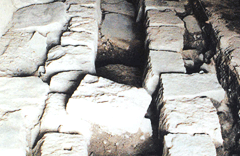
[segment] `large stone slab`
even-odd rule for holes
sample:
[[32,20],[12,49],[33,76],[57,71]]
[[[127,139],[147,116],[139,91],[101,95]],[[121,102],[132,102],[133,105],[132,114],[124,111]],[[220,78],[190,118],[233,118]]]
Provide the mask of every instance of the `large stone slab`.
[[5,43],[1,45],[2,50],[1,48],[0,63],[0,76],[25,76],[34,75],[40,65],[43,64],[46,58],[47,46],[47,38],[43,36],[37,32],[33,34],[31,33],[16,33],[10,32],[0,39]]
[[50,155],[67,156],[74,156],[79,155],[84,156],[88,156],[87,148],[87,144],[84,140],[82,135],[63,134],[61,133],[48,133],[50,134],[45,134],[38,142],[38,143],[34,149],[33,155],[36,156],[46,156]]
[[144,88],[151,94],[154,92],[159,82],[159,75],[163,73],[185,73],[186,71],[182,57],[180,53],[171,52],[163,51],[158,51],[150,50],[148,58],[148,63],[146,67],[145,68],[145,74],[143,85]]
[[201,133],[208,134],[211,138],[216,147],[219,147],[223,145],[223,142],[221,134],[221,130],[219,121],[217,113],[217,111],[213,105],[213,104],[209,98],[199,97],[195,97],[197,98],[184,98],[172,100],[165,100],[163,107],[160,113],[159,130],[165,132],[178,134],[181,133],[185,133],[193,135],[197,133]]
[[179,97],[187,97],[206,96],[212,98],[220,102],[224,99],[224,97],[225,93],[220,84],[219,84],[215,74],[201,74],[195,73],[197,74],[162,74],[161,77],[164,90],[164,91],[163,95],[164,99],[173,99]]
[[[122,84],[116,83],[110,80],[95,76],[86,75],[75,92],[69,100],[66,107],[68,117],[60,128],[60,132],[66,132],[71,133],[71,132],[83,134],[88,142],[90,143],[89,150],[98,155],[121,154],[126,155],[127,153],[136,154],[142,150],[140,150],[145,141],[147,148],[153,143],[150,138],[151,134],[151,127],[150,120],[143,118],[151,101],[151,96],[142,88],[138,88]],[[103,142],[100,145],[99,142]]]
[[52,76],[56,74],[61,72],[72,71],[81,71],[87,73],[95,73],[95,54],[92,49],[89,48],[85,46],[67,46],[63,47],[61,46],[57,46],[53,48],[48,52],[48,58],[45,65],[46,71],[45,75],[43,75],[43,80],[46,81]]
[[144,44],[148,44],[149,42],[148,48],[151,50],[157,50],[168,51],[177,52],[181,52],[183,49],[184,44],[183,37],[185,30],[181,28],[177,27],[151,27],[147,28],[147,37],[145,42],[147,42]]
[[132,17],[135,17],[135,10],[133,4],[129,2],[125,1],[117,0],[119,1],[114,1],[114,2],[111,0],[103,0],[101,3],[101,7],[103,11],[108,12],[109,12],[125,15]]
[[197,134],[192,136],[187,134],[169,134],[164,137],[164,149],[163,156],[177,156],[181,155],[196,156],[216,156],[216,150],[213,143],[212,143],[211,139],[208,135],[202,134]]
[[146,25],[150,27],[169,26],[167,27],[172,26],[177,27],[184,28],[184,23],[178,16],[177,17],[175,12],[171,11],[162,12],[157,10],[151,10],[147,11],[146,21]]
[[12,22],[13,28],[11,28],[15,31],[28,32],[32,32],[36,31],[45,36],[48,38],[48,44],[50,45],[59,43],[60,36],[62,33],[62,31],[66,30],[66,26],[69,19],[68,15],[66,13],[67,6],[63,3],[59,2],[54,2],[56,3],[42,4],[38,4],[29,6],[22,8],[15,12],[13,18]]
[[[32,147],[39,132],[39,120],[43,112],[45,106],[45,102],[49,89],[48,85],[42,82],[41,79],[34,77],[25,77],[23,78],[0,78],[0,87],[1,85],[0,94],[0,128],[1,126],[0,154],[3,155],[9,154],[18,153],[17,155],[26,155],[31,147]],[[7,152],[4,154],[2,153]]]

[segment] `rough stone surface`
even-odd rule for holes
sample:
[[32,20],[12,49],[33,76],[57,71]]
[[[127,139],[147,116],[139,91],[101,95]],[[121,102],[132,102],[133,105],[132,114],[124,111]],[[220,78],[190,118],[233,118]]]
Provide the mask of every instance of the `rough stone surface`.
[[169,134],[164,137],[164,151],[163,156],[174,156],[181,155],[207,156],[216,156],[216,150],[213,143],[212,143],[211,139],[208,135],[202,134],[197,134],[193,136],[186,134]]
[[102,25],[101,30],[102,35],[106,36],[105,37],[110,39],[115,38],[119,40],[127,41],[131,42],[130,41],[134,40],[136,36],[135,36],[133,28],[133,22],[132,18],[120,14],[110,13],[105,15],[105,18]]
[[69,97],[68,96],[68,95],[61,93],[52,93],[48,95],[48,99],[46,100],[46,104],[43,115],[40,122],[40,134],[43,134],[47,132],[58,132],[60,127],[65,119],[67,114],[66,113],[65,106]]
[[[124,154],[129,152],[135,154],[140,149],[132,147],[138,147],[145,142],[150,139],[151,133],[151,125],[149,119],[144,119],[144,115],[151,101],[151,98],[144,89],[116,83],[101,77],[86,75],[84,79],[81,82],[79,86],[67,103],[66,109],[68,114],[68,119],[63,124],[60,129],[60,132],[69,132],[67,133],[75,132],[83,134],[86,139],[91,143],[90,151],[93,150],[96,154],[105,155],[111,153],[115,154],[118,152]],[[113,152],[104,150],[104,146],[108,147]],[[130,138],[126,140],[120,139],[125,137]],[[100,147],[99,142],[104,142]]]
[[126,1],[120,1],[122,0],[114,1],[114,2],[111,0],[103,0],[101,3],[101,7],[103,11],[107,12],[111,12],[120,14],[125,15],[132,17],[135,17],[135,10],[133,4],[130,3]]
[[39,130],[39,120],[42,114],[49,89],[48,85],[42,82],[41,79],[34,77],[26,77],[24,78],[0,78],[0,87],[1,85],[0,94],[0,106],[1,104],[0,114],[1,118],[0,122],[1,128],[0,155],[6,155],[8,153],[20,152],[16,155],[26,155],[29,151],[29,150],[33,145],[38,134]]
[[184,28],[184,23],[177,15],[176,17],[176,13],[172,11],[167,12],[163,12],[156,10],[150,10],[148,11],[147,12],[147,18],[146,16],[147,20],[146,25],[152,27],[166,26],[170,27],[168,26],[173,26],[177,27]]
[[88,144],[84,141],[83,136],[79,135],[68,134],[54,133],[48,133],[50,134],[45,134],[38,143],[35,148],[34,151],[33,155],[36,156],[47,156],[51,155],[66,156],[74,156],[79,155],[84,156],[88,156],[87,145]]
[[146,45],[149,41],[149,46],[147,47],[151,50],[159,50],[166,51],[181,52],[183,48],[183,35],[185,30],[181,28],[177,27],[149,27],[147,30],[147,32]]
[[85,72],[81,71],[69,71],[67,72],[61,72],[55,75],[51,78],[50,85],[50,92],[54,92],[70,94],[71,95],[74,91],[78,85],[81,79],[85,76]]
[[21,8],[25,6],[30,6],[28,5],[36,4],[41,3],[39,4],[46,3],[54,2],[54,0],[12,0],[13,3],[16,8]]
[[177,97],[187,97],[206,96],[212,98],[220,102],[224,99],[225,92],[224,91],[218,82],[218,81],[215,74],[162,74],[161,77],[164,90],[164,94],[163,95],[164,99],[173,99]]
[[186,72],[181,54],[179,53],[163,51],[156,51],[150,50],[148,60],[148,64],[146,68],[145,69],[145,76],[143,84],[144,88],[151,94],[154,92],[158,84],[159,79],[159,75],[163,73],[184,73]]
[[216,147],[222,146],[223,142],[221,134],[221,130],[219,121],[217,113],[217,111],[213,105],[209,98],[197,97],[195,98],[184,98],[172,100],[166,100],[160,113],[160,117],[159,128],[161,131],[165,131],[171,133],[185,133],[193,135],[196,133],[202,133],[209,134],[209,135],[212,139]]
[[58,44],[59,42],[59,36],[61,35],[62,31],[66,29],[66,27],[65,26],[69,19],[66,13],[66,7],[67,7],[64,3],[58,2],[53,3],[34,5],[22,8],[15,12],[13,18],[12,23],[14,32],[15,31],[32,32],[36,31],[45,36],[48,37],[48,44]]
[[10,31],[10,33],[6,35],[6,37],[1,38],[1,40],[5,40],[5,44],[1,46],[5,49],[1,49],[2,51],[1,50],[2,55],[0,57],[1,63],[0,72],[0,76],[19,76],[34,75],[40,65],[43,64],[45,59],[46,59],[47,45],[46,41],[48,39],[37,32],[33,34],[31,33],[19,33],[15,34],[12,38]]
[[43,75],[43,80],[46,81],[52,76],[56,74],[61,72],[72,71],[81,71],[87,73],[95,73],[95,64],[94,66],[95,56],[93,50],[85,46],[67,46],[63,47],[61,46],[57,46],[53,48],[48,52],[48,58],[45,65],[46,71],[45,75]]

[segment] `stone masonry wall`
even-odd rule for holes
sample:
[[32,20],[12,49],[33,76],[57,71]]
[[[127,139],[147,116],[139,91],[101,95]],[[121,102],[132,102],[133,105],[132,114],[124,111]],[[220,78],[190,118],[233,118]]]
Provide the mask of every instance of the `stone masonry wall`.
[[[0,29],[0,100],[0,155],[17,155],[22,156],[31,155],[42,156],[57,155],[61,156],[76,155],[87,156],[102,155],[157,155],[172,156],[185,155],[198,156],[231,155],[239,152],[238,118],[239,102],[239,81],[238,68],[239,34],[228,30],[213,4],[206,0],[199,1],[195,0],[164,1],[150,0],[126,1],[118,0],[40,0],[14,0],[0,2],[0,6],[6,6],[8,11],[3,19],[3,24]],[[0,10],[0,15],[5,13]]]

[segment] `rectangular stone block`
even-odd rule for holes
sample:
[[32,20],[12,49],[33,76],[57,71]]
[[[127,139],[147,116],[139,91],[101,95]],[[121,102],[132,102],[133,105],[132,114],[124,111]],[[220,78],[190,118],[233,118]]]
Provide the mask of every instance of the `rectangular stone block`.
[[169,26],[184,28],[184,23],[177,15],[176,17],[176,13],[172,11],[167,12],[163,12],[156,10],[149,10],[148,12],[147,10],[146,22],[146,26],[152,27]]
[[169,134],[164,137],[164,147],[163,156],[216,156],[216,150],[213,143],[212,143],[211,139],[208,135],[204,134],[197,134],[192,136],[187,134]]
[[164,92],[163,96],[165,100],[168,99],[173,99],[179,97],[187,97],[206,96],[212,98],[220,102],[224,99],[225,91],[224,91],[219,83],[215,74],[200,74],[196,73],[194,74],[163,74],[161,75]]
[[64,46],[71,45],[75,46],[80,45],[87,46],[95,51],[97,51],[97,43],[96,36],[93,34],[87,32],[81,31],[83,32],[67,32],[63,33],[62,37],[61,38],[61,45]]
[[184,42],[183,36],[185,31],[186,30],[178,27],[149,27],[148,29],[147,27],[147,32],[146,45],[149,44],[148,47],[151,50],[160,50],[165,51],[180,52],[183,50]]
[[176,11],[178,13],[184,13],[186,12],[185,9],[184,5],[188,4],[185,2],[169,1],[162,1],[150,0],[146,0],[144,1],[145,7],[145,12],[149,11],[150,10],[156,10],[163,11],[167,10]]
[[84,136],[78,135],[67,134],[57,133],[48,133],[43,136],[34,149],[33,154],[35,156],[48,156],[52,155],[61,156],[88,156],[87,145],[87,141],[86,143],[83,137]]
[[81,71],[87,73],[95,73],[95,60],[96,54],[91,48],[84,46],[66,46],[64,47],[60,46],[56,46],[49,51],[48,56],[45,67],[46,71],[44,75],[43,74],[43,79],[44,81],[48,79],[52,76],[58,73],[66,71]]
[[213,105],[213,104],[209,98],[199,97],[195,97],[197,98],[181,98],[177,99],[165,100],[163,107],[160,113],[159,130],[165,132],[178,134],[179,133],[185,133],[193,135],[196,133],[201,133],[208,134],[211,138],[216,147],[222,146],[223,142],[221,134],[221,130],[219,121],[216,108]]
[[148,59],[148,63],[145,69],[145,76],[143,84],[144,88],[151,94],[155,91],[157,84],[158,86],[159,75],[163,73],[185,73],[186,71],[182,57],[183,56],[179,53],[163,51],[158,51],[150,50]]

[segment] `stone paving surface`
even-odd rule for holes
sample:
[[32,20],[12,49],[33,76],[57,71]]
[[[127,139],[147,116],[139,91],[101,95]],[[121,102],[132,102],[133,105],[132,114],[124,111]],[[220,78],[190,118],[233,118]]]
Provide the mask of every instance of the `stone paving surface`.
[[[13,16],[12,21],[0,31],[0,87],[0,155],[35,155],[39,156],[58,155],[141,155],[160,154],[156,149],[162,148],[156,141],[156,139],[163,141],[163,156],[192,155],[197,156],[208,155],[212,156],[218,154],[220,148],[226,147],[222,131],[226,127],[218,116],[219,112],[226,112],[224,105],[226,100],[225,91],[229,98],[237,88],[231,85],[227,89],[226,78],[221,76],[221,65],[230,69],[230,76],[235,76],[237,80],[233,81],[238,85],[239,57],[239,34],[230,32],[213,17],[218,17],[218,14],[214,14],[208,19],[212,24],[214,31],[219,31],[219,45],[216,65],[221,64],[216,73],[212,62],[213,51],[210,44],[206,40],[206,28],[199,23],[199,18],[193,15],[189,7],[188,1],[173,1],[139,0],[137,5],[124,0],[72,0],[60,1],[43,0],[36,2],[32,0],[13,1],[6,3],[8,7],[7,17]],[[110,64],[96,68],[97,55],[101,55],[102,62],[108,59],[116,59],[124,65]],[[143,22],[146,37],[144,43],[139,38],[139,31],[136,31],[136,22]],[[125,65],[130,59],[130,65],[142,63],[143,75],[139,69]],[[231,51],[231,61],[224,62],[225,56],[221,54]],[[137,59],[142,57],[142,55],[146,56],[145,64]],[[7,25],[9,19],[3,19],[3,24]],[[107,51],[98,52],[99,47]]]

